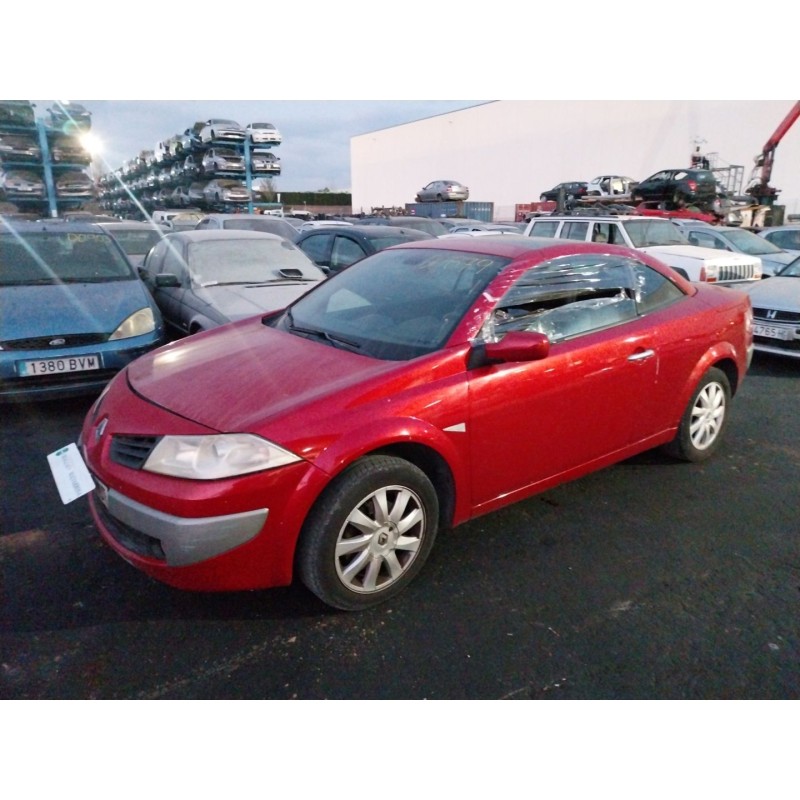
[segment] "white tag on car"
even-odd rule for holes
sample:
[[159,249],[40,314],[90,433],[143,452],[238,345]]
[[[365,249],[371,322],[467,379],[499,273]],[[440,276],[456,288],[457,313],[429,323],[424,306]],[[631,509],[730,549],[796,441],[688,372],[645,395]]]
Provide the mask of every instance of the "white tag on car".
[[60,496],[63,504],[67,504],[95,489],[95,484],[75,444],[72,443],[48,455],[47,459]]

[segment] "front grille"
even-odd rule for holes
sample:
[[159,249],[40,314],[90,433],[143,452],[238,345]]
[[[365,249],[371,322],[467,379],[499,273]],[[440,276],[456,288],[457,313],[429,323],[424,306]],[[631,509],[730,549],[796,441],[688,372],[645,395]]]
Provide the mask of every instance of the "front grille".
[[767,346],[778,349],[794,352],[800,352],[800,340],[796,339],[792,340],[783,340],[770,337],[758,336],[757,335],[753,337],[754,344]]
[[112,438],[110,453],[111,460],[125,467],[138,470],[142,468],[161,437],[153,436],[119,435],[115,434]]
[[159,540],[134,529],[113,517],[102,503],[96,501],[95,508],[102,523],[110,535],[125,549],[142,557],[150,558],[166,562],[166,557]]
[[[3,350],[37,350],[52,347],[64,348],[88,346],[105,343],[108,339],[108,333],[85,333],[83,334],[57,334],[41,337],[34,337],[1,342]],[[57,345],[50,345],[51,341],[64,339],[64,342]]]
[[[767,323],[774,322],[783,322],[800,324],[800,312],[778,311],[774,311],[770,309],[753,307],[753,311],[754,317]],[[774,313],[774,316],[768,317],[769,313]]]
[[725,282],[747,280],[756,280],[756,265],[744,265],[738,264],[732,265],[720,264],[718,267],[718,276],[717,280],[720,282]]

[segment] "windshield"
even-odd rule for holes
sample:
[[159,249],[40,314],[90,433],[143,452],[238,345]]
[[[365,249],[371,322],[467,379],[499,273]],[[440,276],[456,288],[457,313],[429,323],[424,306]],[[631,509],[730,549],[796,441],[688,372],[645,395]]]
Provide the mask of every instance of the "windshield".
[[351,266],[320,284],[310,293],[302,297],[283,314],[265,322],[288,331],[376,358],[391,360],[407,360],[440,349],[485,287],[510,260],[506,258],[464,252],[418,249],[399,249],[382,251]]
[[324,275],[303,252],[285,239],[251,239],[217,240],[191,243],[188,249],[188,265],[196,280],[204,286],[228,283],[260,283],[285,280],[320,280]]
[[725,231],[723,235],[731,244],[735,249],[742,253],[750,255],[764,255],[779,254],[783,252],[781,249],[764,238],[746,230],[735,230]]
[[101,234],[66,232],[26,232],[22,234],[0,234],[0,286],[66,283],[102,282],[134,279],[136,277],[128,263],[107,235]]
[[689,244],[688,240],[670,221],[662,219],[642,219],[640,220],[628,220],[623,223],[624,227],[630,238],[635,248],[663,245],[685,245]]
[[800,257],[791,262],[777,274],[781,277],[800,277]]

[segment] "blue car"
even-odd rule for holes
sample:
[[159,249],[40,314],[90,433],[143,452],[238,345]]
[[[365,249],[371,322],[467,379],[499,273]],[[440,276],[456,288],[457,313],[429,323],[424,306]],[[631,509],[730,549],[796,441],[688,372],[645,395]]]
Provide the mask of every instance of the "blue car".
[[21,222],[0,216],[0,400],[61,398],[99,392],[114,374],[141,355],[166,342],[165,327],[159,311],[145,285],[117,243],[99,226],[87,223],[41,222]]

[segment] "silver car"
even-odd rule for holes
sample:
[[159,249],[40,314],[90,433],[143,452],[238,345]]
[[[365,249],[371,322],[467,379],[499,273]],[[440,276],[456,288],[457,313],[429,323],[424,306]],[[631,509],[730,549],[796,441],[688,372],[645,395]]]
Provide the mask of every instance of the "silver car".
[[437,180],[428,184],[417,192],[416,199],[417,202],[465,201],[469,198],[469,189],[458,181],[450,180]]
[[743,287],[749,293],[753,309],[754,321],[754,350],[796,358],[800,358],[800,281],[800,255],[774,277],[762,280]]
[[43,180],[35,173],[25,170],[16,170],[4,171],[0,168],[0,198],[5,197],[11,199],[34,198],[44,198],[45,188]]
[[141,273],[163,315],[167,325],[180,334],[190,334],[248,317],[284,308],[325,278],[325,274],[293,243],[277,235],[247,230],[194,230],[169,234],[147,254]]
[[800,254],[800,224],[788,224],[779,226],[769,227],[759,231],[758,235],[762,237],[776,246],[786,251]]
[[251,201],[251,193],[241,181],[233,179],[213,179],[207,184],[204,190],[204,199],[207,204],[232,203],[245,203]]
[[243,142],[246,138],[246,131],[240,124],[232,120],[220,119],[209,119],[199,132],[199,139],[201,143],[208,143],[217,141],[226,142]]
[[245,161],[243,155],[230,148],[220,147],[212,147],[203,155],[201,164],[204,172],[211,174],[219,172],[230,172],[245,173]]

